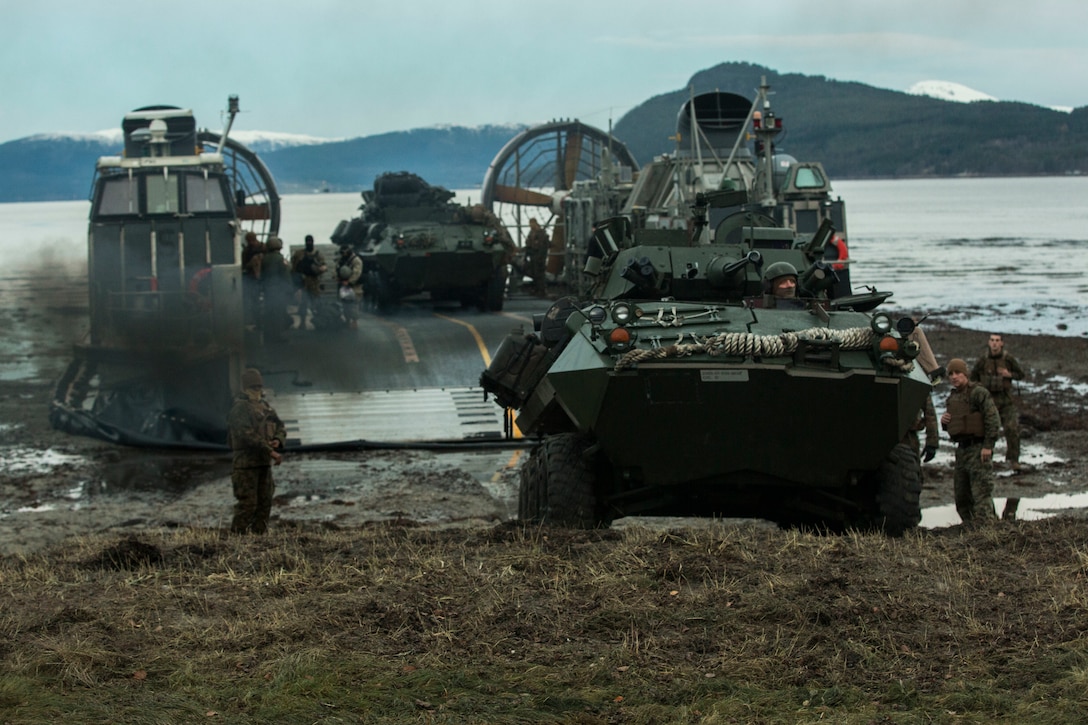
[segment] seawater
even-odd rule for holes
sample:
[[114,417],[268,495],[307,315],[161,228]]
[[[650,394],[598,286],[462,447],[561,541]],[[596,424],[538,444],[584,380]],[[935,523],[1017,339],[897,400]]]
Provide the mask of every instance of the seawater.
[[1088,177],[1039,177],[1033,178],[842,181],[834,184],[835,193],[845,199],[850,247],[852,282],[895,291],[889,307],[919,310],[971,329],[1081,336],[1088,335],[1088,280]]
[[[1042,177],[1034,178],[838,181],[833,193],[846,201],[852,282],[858,292],[863,284],[895,292],[885,308],[922,311],[932,317],[983,331],[995,329],[1010,333],[1088,336],[1088,181],[1088,177]],[[0,204],[0,279],[37,274],[85,273],[88,201]],[[306,234],[312,234],[319,243],[325,243],[340,220],[356,216],[362,200],[358,193],[284,195],[280,235],[288,245],[301,244]],[[457,191],[458,202],[478,202],[480,190]]]

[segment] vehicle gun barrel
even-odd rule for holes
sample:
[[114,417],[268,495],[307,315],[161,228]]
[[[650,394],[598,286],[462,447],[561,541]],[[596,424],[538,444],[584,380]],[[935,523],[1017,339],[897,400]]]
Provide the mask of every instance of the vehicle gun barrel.
[[707,278],[711,285],[718,288],[734,286],[738,283],[737,276],[739,272],[749,265],[760,267],[763,261],[762,254],[756,250],[752,250],[739,259],[728,262],[726,257],[714,257],[707,266]]

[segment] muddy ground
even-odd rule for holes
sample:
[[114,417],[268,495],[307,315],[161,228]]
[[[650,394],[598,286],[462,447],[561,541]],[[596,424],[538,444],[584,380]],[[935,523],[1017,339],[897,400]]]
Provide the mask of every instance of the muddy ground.
[[[47,418],[54,385],[67,363],[70,347],[85,326],[86,310],[78,294],[59,297],[43,306],[14,286],[4,291],[0,314],[0,456],[0,556],[38,551],[69,537],[104,531],[131,532],[158,527],[225,527],[229,522],[232,503],[228,455],[125,448],[52,430]],[[448,452],[401,450],[292,454],[275,471],[277,489],[272,526],[352,527],[375,521],[402,520],[434,526],[492,525],[515,516],[517,481],[523,451],[503,449]],[[1021,518],[1039,517],[1055,507],[1082,516],[1088,503],[1070,495],[1088,492],[1085,400],[1088,389],[1088,340],[1068,337],[1008,335],[1007,346],[1029,373],[1020,386],[1024,460],[1032,469],[1016,475],[999,467],[995,495],[1000,509],[1006,498],[1021,498]],[[945,439],[938,457],[925,467],[926,480],[922,502],[928,513],[923,525],[947,525],[959,522],[952,511],[952,448]],[[941,364],[956,356],[972,361],[985,350],[986,333],[958,328],[930,319],[924,324]],[[943,384],[934,394],[939,406],[949,389]],[[1003,444],[998,445],[997,458],[1002,461]]]

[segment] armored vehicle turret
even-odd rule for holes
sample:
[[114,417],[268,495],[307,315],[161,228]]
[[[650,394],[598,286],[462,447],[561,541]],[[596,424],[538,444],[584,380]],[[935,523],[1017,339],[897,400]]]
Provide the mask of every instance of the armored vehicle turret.
[[373,189],[364,192],[360,215],[354,219],[341,221],[332,235],[333,243],[353,245],[364,263],[364,299],[370,309],[383,313],[392,310],[404,297],[427,292],[433,301],[458,300],[464,305],[476,305],[482,310],[497,311],[503,308],[508,266],[514,246],[502,223],[482,206],[467,207],[453,202],[454,193],[440,186],[432,186],[414,173],[383,173],[375,181]]
[[[517,410],[516,424],[523,435],[540,437],[521,473],[519,516],[522,520],[580,527],[608,526],[615,518],[632,515],[705,516],[763,518],[785,525],[837,530],[855,527],[900,534],[920,522],[921,469],[917,455],[903,441],[932,386],[914,360],[919,346],[910,337],[914,322],[874,311],[891,293],[874,291],[834,298],[836,275],[823,254],[835,231],[830,221],[802,239],[747,202],[744,190],[699,194],[688,230],[636,229],[622,216],[596,225],[585,270],[597,278],[588,299],[561,298],[536,323],[533,333],[513,332],[498,349],[480,382],[502,406]],[[711,231],[708,218],[723,218]]]

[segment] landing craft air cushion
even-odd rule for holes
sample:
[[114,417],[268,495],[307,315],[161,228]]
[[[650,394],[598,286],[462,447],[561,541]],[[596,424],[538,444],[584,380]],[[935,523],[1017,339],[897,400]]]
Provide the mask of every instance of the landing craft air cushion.
[[88,238],[90,344],[77,345],[75,359],[58,384],[50,418],[58,428],[124,442],[225,443],[225,417],[243,365],[244,328],[240,250],[243,233],[254,230],[263,240],[276,233],[279,223],[279,199],[272,176],[254,154],[228,137],[239,103],[231,96],[225,131],[220,135],[197,129],[192,111],[171,106],[147,106],[127,114],[123,119],[124,155],[99,158],[92,190]]

